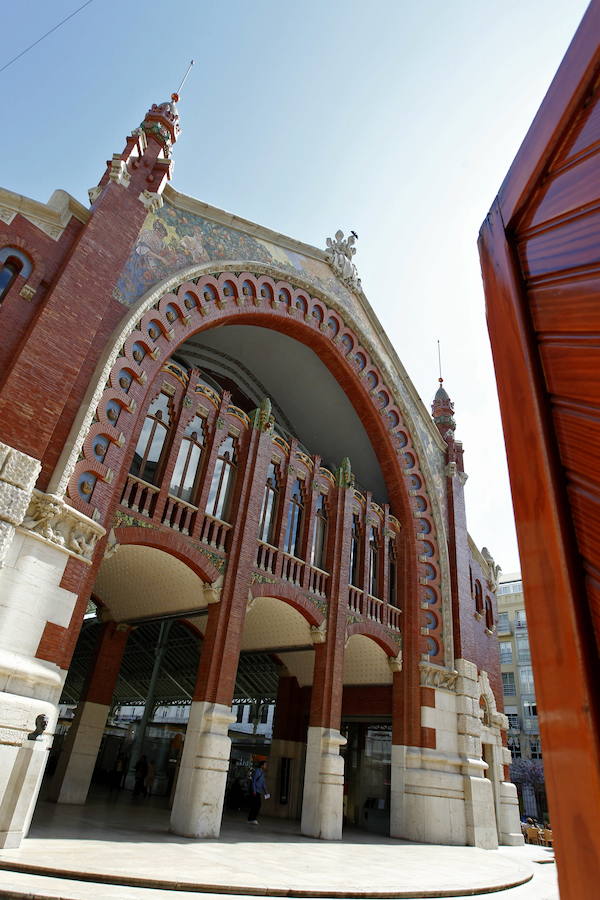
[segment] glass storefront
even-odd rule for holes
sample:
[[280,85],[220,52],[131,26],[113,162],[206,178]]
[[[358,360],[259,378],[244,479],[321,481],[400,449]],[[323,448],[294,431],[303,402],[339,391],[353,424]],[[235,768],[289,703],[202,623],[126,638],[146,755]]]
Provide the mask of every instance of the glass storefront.
[[344,823],[389,836],[390,824],[391,754],[391,722],[379,722],[375,723],[351,721],[343,721],[342,726],[342,734],[347,738],[347,745],[341,749],[345,759],[344,780]]

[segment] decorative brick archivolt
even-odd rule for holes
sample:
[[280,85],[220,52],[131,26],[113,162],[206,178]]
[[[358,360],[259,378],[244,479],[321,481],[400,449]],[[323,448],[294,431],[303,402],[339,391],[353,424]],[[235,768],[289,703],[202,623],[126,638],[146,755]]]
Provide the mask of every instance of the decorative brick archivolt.
[[[137,419],[135,396],[138,386],[151,383],[163,362],[194,333],[223,323],[259,324],[282,331],[317,349],[323,361],[351,395],[358,412],[369,420],[369,432],[387,445],[379,454],[387,477],[396,490],[396,501],[402,509],[404,539],[412,554],[418,585],[416,594],[420,608],[418,645],[422,657],[452,665],[452,632],[449,588],[450,584],[443,515],[435,491],[427,486],[434,483],[425,455],[400,399],[375,348],[367,344],[333,295],[319,297],[300,277],[289,280],[289,273],[261,264],[232,262],[189,268],[148,293],[130,313],[110,343],[98,367],[50,486],[55,493],[66,492],[72,506],[102,519],[107,513],[100,503],[95,510],[94,489],[98,481],[110,482],[114,471],[121,471],[125,463],[124,453]],[[98,440],[110,447],[110,466],[93,453]]]
[[392,659],[396,659],[401,652],[401,635],[398,633],[391,633],[383,626],[376,622],[362,621],[349,623],[346,628],[346,635],[347,639],[354,635],[362,635],[370,638]]
[[273,583],[256,583],[250,589],[251,601],[261,597],[270,597],[288,604],[296,610],[306,619],[310,626],[319,627],[326,621],[324,613],[317,604],[298,589],[284,582],[277,581]]
[[149,547],[160,550],[173,556],[185,564],[206,584],[220,583],[222,577],[220,572],[202,553],[195,549],[188,540],[179,534],[160,529],[153,529],[134,526],[126,526],[114,528],[114,535],[118,545],[133,545]]

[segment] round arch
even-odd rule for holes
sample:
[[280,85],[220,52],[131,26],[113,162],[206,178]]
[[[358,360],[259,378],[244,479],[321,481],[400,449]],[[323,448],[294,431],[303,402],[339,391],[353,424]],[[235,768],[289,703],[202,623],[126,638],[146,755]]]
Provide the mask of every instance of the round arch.
[[386,653],[388,657],[395,660],[401,653],[401,647],[391,637],[389,633],[383,626],[378,623],[369,621],[363,621],[350,624],[346,630],[347,638],[357,635],[361,635],[371,639]]
[[176,558],[187,566],[206,584],[212,584],[221,577],[221,573],[206,556],[196,549],[179,534],[156,529],[145,528],[137,526],[121,526],[114,529],[116,545],[137,545],[160,550]]
[[268,597],[279,600],[289,605],[302,615],[311,627],[319,628],[325,621],[325,614],[312,600],[292,585],[281,582],[274,584],[267,583],[252,586],[250,591],[252,600],[264,597]]

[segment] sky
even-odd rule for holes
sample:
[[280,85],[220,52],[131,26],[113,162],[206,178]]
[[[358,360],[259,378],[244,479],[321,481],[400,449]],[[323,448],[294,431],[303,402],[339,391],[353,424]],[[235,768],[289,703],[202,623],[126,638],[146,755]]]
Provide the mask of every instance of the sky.
[[[203,0],[147,0],[143,5],[95,0],[0,74],[5,103],[3,187],[44,202],[60,187],[87,205],[87,189],[98,182],[111,155],[122,150],[125,138],[153,102],[162,102],[176,89],[191,58],[197,61],[179,102],[182,132],[175,148],[173,185],[177,190],[318,247],[339,228],[359,234],[355,262],[367,296],[425,404],[429,409],[438,379],[437,339],[441,345],[444,385],[455,403],[456,435],[465,447],[467,526],[478,547],[486,545],[506,573],[520,569],[477,247],[478,231],[584,13],[586,0],[332,0],[207,2]],[[3,65],[81,5],[81,0],[24,0],[3,10]]]

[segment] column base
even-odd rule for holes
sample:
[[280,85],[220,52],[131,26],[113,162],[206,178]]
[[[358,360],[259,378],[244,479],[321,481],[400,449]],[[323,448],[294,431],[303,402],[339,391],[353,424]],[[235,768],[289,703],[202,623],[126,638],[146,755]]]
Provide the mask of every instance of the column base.
[[524,844],[524,838],[520,826],[520,819],[517,790],[515,785],[510,782],[500,782],[499,842],[501,845],[516,846],[520,846]]
[[338,730],[312,726],[308,728],[301,830],[304,835],[327,840],[340,840],[342,836],[343,809],[344,761],[339,752],[339,747],[347,742]]
[[48,798],[58,803],[73,804],[81,804],[85,803],[89,789],[109,711],[109,706],[88,701],[81,704],[71,725],[50,787]]
[[171,831],[182,836],[197,838],[214,838],[219,837],[230,756],[231,742],[227,734],[229,725],[235,720],[230,707],[219,704],[193,701],[191,707],[171,817]]
[[[57,708],[52,704],[32,698],[0,693],[0,848],[17,848],[28,832],[45,767],[57,716]],[[28,740],[27,735],[34,730],[36,717],[42,714],[48,716],[50,734],[44,734],[34,741]]]

